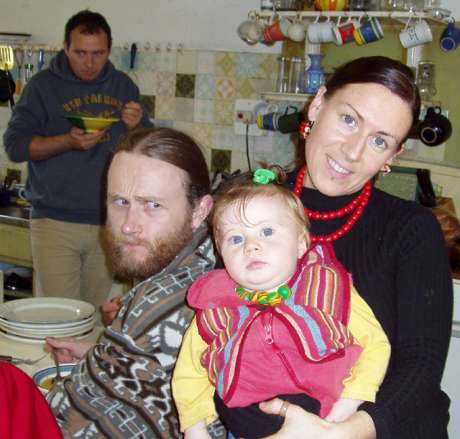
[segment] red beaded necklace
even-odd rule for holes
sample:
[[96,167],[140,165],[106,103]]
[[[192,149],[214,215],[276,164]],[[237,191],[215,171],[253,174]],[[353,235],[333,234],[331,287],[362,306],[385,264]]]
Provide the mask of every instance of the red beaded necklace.
[[[368,181],[359,195],[347,205],[335,211],[325,212],[313,211],[304,206],[305,212],[309,219],[316,220],[329,220],[343,217],[348,214],[351,214],[350,218],[338,229],[334,232],[326,235],[311,235],[312,242],[330,242],[339,239],[349,232],[361,216],[369,201],[372,189],[372,185],[370,181]],[[304,179],[307,169],[304,165],[300,170],[297,176],[293,191],[296,196],[300,198],[300,196]]]

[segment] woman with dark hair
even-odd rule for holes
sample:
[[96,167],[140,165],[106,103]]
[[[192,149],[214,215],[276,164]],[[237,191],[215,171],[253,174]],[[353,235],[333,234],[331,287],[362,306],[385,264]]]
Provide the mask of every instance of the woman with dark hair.
[[383,328],[392,346],[390,364],[375,403],[363,402],[358,412],[342,423],[329,423],[293,404],[289,405],[278,399],[259,404],[266,413],[286,415],[283,428],[271,438],[304,438],[307,430],[309,439],[349,438],[358,439],[447,439],[449,397],[439,389],[450,340],[452,312],[452,282],[444,239],[438,222],[429,210],[415,203],[392,196],[373,187],[371,181],[378,172],[390,173],[392,160],[399,154],[412,126],[418,119],[420,100],[412,72],[407,66],[385,57],[368,57],[354,60],[340,67],[317,93],[307,110],[307,121],[300,126],[305,139],[306,166],[291,175],[290,187],[303,203],[310,221],[314,241],[331,241],[338,259],[352,275],[357,289],[370,306]]

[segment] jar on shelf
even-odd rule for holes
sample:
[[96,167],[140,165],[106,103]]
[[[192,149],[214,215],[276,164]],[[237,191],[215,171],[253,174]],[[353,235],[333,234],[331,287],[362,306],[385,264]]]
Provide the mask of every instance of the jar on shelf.
[[290,59],[289,80],[289,84],[288,93],[303,93],[303,77],[305,70],[305,59],[300,57],[294,57]]
[[349,0],[349,9],[353,11],[376,11],[380,9],[380,4],[379,0]]
[[404,10],[404,0],[381,0],[380,3],[380,9],[386,11],[400,11]]
[[422,102],[431,102],[433,97],[437,92],[435,84],[435,65],[433,62],[425,61],[419,61],[417,69],[416,82],[420,95]]
[[283,11],[290,11],[295,10],[293,11],[302,10],[303,8],[303,0],[273,0],[274,5],[276,9],[276,10]]
[[290,62],[290,58],[281,56],[277,58],[278,64],[278,68],[276,84],[275,88],[275,92],[282,93],[287,93],[289,89],[289,80]]

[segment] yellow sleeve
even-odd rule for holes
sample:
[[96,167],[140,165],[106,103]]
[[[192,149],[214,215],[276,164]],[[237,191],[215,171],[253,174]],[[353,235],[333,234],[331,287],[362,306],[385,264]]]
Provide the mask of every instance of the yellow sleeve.
[[184,336],[178,358],[175,367],[172,379],[172,393],[179,414],[180,430],[184,431],[198,422],[203,420],[208,424],[215,420],[217,416],[214,405],[213,397],[215,389],[211,384],[208,379],[207,371],[202,366],[200,362],[200,357],[207,347],[199,334],[195,318],[194,318]]
[[351,371],[351,375],[344,380],[344,389],[340,397],[375,402],[376,394],[384,378],[390,357],[391,347],[389,342],[383,330],[371,309],[359,295],[356,290],[352,286],[351,297],[351,310],[349,323],[348,327],[358,343],[362,346],[363,350],[360,356]]

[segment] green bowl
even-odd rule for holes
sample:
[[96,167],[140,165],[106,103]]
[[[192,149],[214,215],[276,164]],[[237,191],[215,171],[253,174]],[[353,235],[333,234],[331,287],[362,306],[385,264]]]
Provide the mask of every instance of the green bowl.
[[98,131],[103,130],[109,127],[113,124],[121,120],[118,118],[105,118],[91,117],[76,115],[65,115],[65,118],[70,122],[76,127],[83,129],[88,133],[93,133]]

